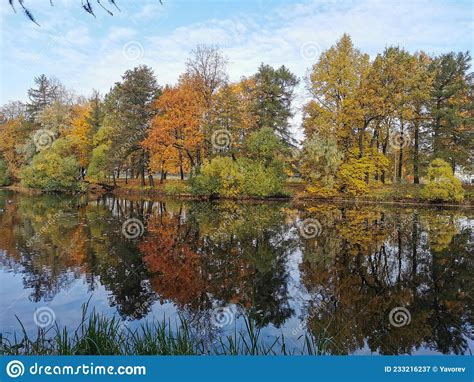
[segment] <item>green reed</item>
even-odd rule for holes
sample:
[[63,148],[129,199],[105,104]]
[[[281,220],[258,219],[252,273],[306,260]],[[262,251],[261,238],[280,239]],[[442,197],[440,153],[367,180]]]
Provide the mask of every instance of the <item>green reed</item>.
[[301,351],[288,351],[284,335],[277,336],[270,344],[263,344],[260,338],[261,329],[256,327],[254,322],[248,318],[244,318],[245,328],[241,331],[235,329],[232,335],[221,336],[211,342],[199,338],[194,334],[189,325],[181,316],[174,326],[168,319],[155,320],[142,324],[137,328],[133,329],[123,325],[123,321],[115,317],[108,317],[93,310],[88,314],[88,304],[84,304],[82,312],[82,320],[76,329],[72,331],[57,325],[47,329],[39,329],[35,338],[30,338],[21,322],[17,317],[21,328],[20,334],[15,333],[11,339],[3,338],[0,334],[0,355],[7,355],[277,355],[319,355],[326,354],[328,345],[332,343],[332,339],[320,335],[316,337],[309,333],[303,334],[296,339],[301,342]]

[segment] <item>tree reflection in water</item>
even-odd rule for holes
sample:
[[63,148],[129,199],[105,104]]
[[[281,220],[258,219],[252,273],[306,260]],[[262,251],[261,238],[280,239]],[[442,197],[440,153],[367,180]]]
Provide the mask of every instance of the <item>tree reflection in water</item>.
[[[268,337],[278,329],[290,340],[297,326],[313,333],[333,337],[328,349],[333,354],[343,354],[364,351],[391,354],[411,353],[415,351],[464,354],[472,351],[473,236],[471,211],[420,209],[399,209],[376,206],[332,205],[327,204],[301,207],[285,203],[186,202],[174,200],[148,201],[107,197],[91,199],[83,196],[71,202],[70,198],[52,195],[28,196],[0,191],[0,259],[3,272],[20,272],[31,302],[50,301],[80,279],[87,283],[89,295],[99,286],[107,289],[108,303],[126,320],[146,319],[156,304],[171,303],[199,333],[216,331],[210,324],[210,315],[215,307],[236,306],[237,316],[244,315],[254,320],[257,326],[268,330]],[[122,225],[128,218],[137,218],[144,223],[144,234],[134,240],[122,236]],[[389,324],[389,313],[395,307],[406,307],[412,317],[409,325],[398,327]],[[316,219],[320,224],[320,235],[307,239],[301,235],[297,225],[305,219]],[[14,305],[10,311],[14,320]]]

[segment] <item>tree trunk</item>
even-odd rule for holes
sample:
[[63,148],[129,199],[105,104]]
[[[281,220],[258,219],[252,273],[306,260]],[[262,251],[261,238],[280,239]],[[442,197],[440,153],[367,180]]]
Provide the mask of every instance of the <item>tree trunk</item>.
[[154,187],[154,181],[153,176],[152,174],[148,174],[149,182],[149,186]]
[[399,151],[399,158],[397,176],[398,182],[400,183],[402,175],[403,163],[403,145],[404,141],[403,137],[404,137],[403,125],[403,121],[401,119],[400,121],[400,133],[402,138],[400,142]]
[[[379,149],[379,141],[378,136],[377,134],[375,145],[376,143],[376,150],[378,153]],[[375,181],[378,181],[379,179],[379,173],[378,168],[375,173]]]
[[415,121],[414,126],[414,149],[413,162],[414,180],[414,184],[418,184],[420,183],[419,178],[419,128],[418,121]]
[[[384,156],[386,156],[388,143],[388,134],[387,136],[382,143],[382,152]],[[386,174],[385,170],[382,170],[381,177],[381,181],[384,185],[385,183],[385,178]]]
[[182,150],[179,150],[179,162],[180,172],[180,176],[181,180],[184,180],[183,162],[183,157]]
[[146,186],[145,185],[145,168],[142,164],[142,166],[140,170],[141,184],[142,187]]
[[436,157],[438,152],[439,146],[439,132],[441,125],[440,111],[441,107],[441,100],[438,99],[436,105],[436,115],[434,128],[433,139],[433,152],[435,159]]
[[399,160],[398,165],[398,173],[397,178],[399,183],[401,180],[402,175],[403,159],[403,148],[404,147],[400,146]]

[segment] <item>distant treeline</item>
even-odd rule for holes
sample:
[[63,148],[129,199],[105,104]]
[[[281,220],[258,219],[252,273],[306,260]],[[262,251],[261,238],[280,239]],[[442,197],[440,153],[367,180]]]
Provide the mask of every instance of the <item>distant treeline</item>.
[[308,72],[306,84],[312,99],[304,105],[302,127],[305,139],[298,143],[289,131],[294,111],[295,88],[300,80],[284,66],[276,68],[261,63],[256,73],[237,82],[230,82],[226,71],[227,59],[217,47],[199,46],[191,52],[185,71],[174,85],[161,86],[151,67],[142,65],[127,71],[104,97],[96,91],[88,98],[76,95],[54,78],[41,75],[34,78],[35,86],[28,90],[28,103],[10,102],[1,108],[0,143],[0,183],[22,181],[25,186],[50,190],[74,190],[82,188],[84,180],[114,184],[117,178],[140,178],[142,186],[153,186],[158,173],[162,183],[170,172],[188,179],[189,191],[199,194],[270,196],[281,193],[281,186],[287,176],[302,177],[309,193],[330,196],[342,193],[361,195],[383,183],[394,182],[430,183],[446,182],[450,199],[459,199],[462,191],[452,173],[469,174],[472,169],[474,86],[469,53],[448,53],[433,57],[421,51],[413,54],[399,47],[389,47],[373,59],[356,48],[348,35],[344,35],[335,45],[323,52]]

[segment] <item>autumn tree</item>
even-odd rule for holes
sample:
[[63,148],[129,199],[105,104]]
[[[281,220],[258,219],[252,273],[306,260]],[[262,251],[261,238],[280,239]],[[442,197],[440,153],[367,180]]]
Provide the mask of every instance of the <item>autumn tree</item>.
[[30,121],[22,117],[10,119],[0,124],[0,154],[7,166],[9,176],[16,180],[20,179],[20,171],[23,166],[28,163],[23,151],[24,142],[28,140],[34,128],[34,124]]
[[81,176],[83,180],[86,174],[86,170],[90,162],[94,145],[94,138],[103,122],[103,104],[98,92],[94,91],[90,99],[85,104],[75,106],[75,113],[71,122],[71,126],[66,135],[70,137],[75,149],[76,156],[81,166]]
[[216,94],[211,112],[211,129],[214,133],[220,130],[225,130],[228,134],[228,144],[225,150],[220,150],[215,154],[222,155],[229,154],[235,158],[242,149],[248,135],[257,129],[257,117],[252,110],[252,104],[253,100],[251,92],[247,90],[250,88],[249,82],[253,81],[244,79],[235,83],[226,84],[219,89]]
[[0,107],[0,123],[4,123],[4,122],[15,119],[22,118],[27,119],[27,105],[20,101],[11,101]]
[[435,159],[430,163],[427,174],[427,181],[422,191],[422,196],[427,199],[434,201],[461,201],[464,197],[464,192],[460,180],[455,177],[453,172],[448,163],[440,159]]
[[89,123],[89,119],[92,112],[92,107],[89,103],[84,105],[79,105],[75,107],[76,114],[71,123],[71,127],[67,134],[75,148],[76,155],[81,167],[81,177],[84,178],[86,168],[88,167],[92,150],[92,145],[93,137],[96,132],[93,126]]
[[[303,125],[307,140],[317,133],[320,139],[335,139],[343,163],[339,169],[339,175],[346,179],[339,187],[344,190],[353,190],[354,194],[367,192],[369,184],[373,178],[377,179],[380,175],[378,170],[380,166],[379,145],[380,122],[384,112],[384,96],[373,82],[373,69],[368,56],[354,47],[349,35],[343,35],[336,45],[321,54],[319,61],[314,65],[308,79],[312,100],[304,107],[304,118]],[[357,178],[357,184],[351,182]]]
[[328,136],[333,135],[336,139],[345,158],[354,142],[354,136],[356,136],[357,119],[361,119],[361,113],[357,106],[357,97],[361,94],[360,90],[361,84],[367,74],[369,63],[369,57],[355,48],[349,35],[345,34],[334,46],[322,53],[317,63],[313,65],[308,80],[309,90],[312,96],[311,101],[305,106],[303,127],[307,138],[311,138],[314,132]]
[[[404,163],[407,157],[403,154],[410,149],[411,137],[411,126],[414,126],[413,130],[419,133],[419,125],[424,102],[429,91],[429,82],[426,74],[415,57],[403,49],[396,47],[389,47],[375,58],[369,77],[368,89],[372,89],[380,109],[378,117],[378,127],[380,131],[375,130],[374,132],[381,143],[383,154],[388,154],[389,149],[393,151],[394,164],[398,164],[394,176],[400,182]],[[416,160],[419,153],[415,152]]]
[[206,107],[210,108],[213,96],[217,90],[227,82],[228,78],[226,67],[228,61],[217,46],[211,46],[199,45],[191,52],[191,56],[186,63],[186,73],[194,82],[197,91],[200,92]]
[[158,113],[152,120],[149,134],[142,144],[151,154],[151,162],[154,170],[165,171],[165,169],[179,169],[182,178],[185,169],[190,169],[199,167],[202,161],[204,140],[204,134],[201,128],[205,104],[202,94],[197,91],[193,80],[183,76],[177,86],[169,86],[164,89],[163,93],[155,103],[154,108]]
[[0,187],[8,185],[11,183],[11,179],[9,174],[7,165],[3,158],[0,155]]
[[410,102],[412,106],[412,113],[410,122],[413,138],[413,175],[415,184],[420,184],[420,170],[422,150],[426,141],[426,134],[430,120],[429,108],[430,94],[432,87],[433,77],[432,73],[429,69],[431,59],[425,52],[418,52],[415,56],[416,62],[413,73],[414,77],[414,82],[411,90],[412,96]]

